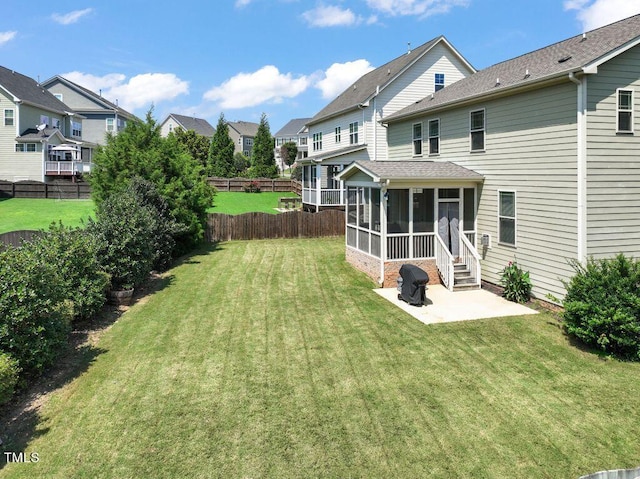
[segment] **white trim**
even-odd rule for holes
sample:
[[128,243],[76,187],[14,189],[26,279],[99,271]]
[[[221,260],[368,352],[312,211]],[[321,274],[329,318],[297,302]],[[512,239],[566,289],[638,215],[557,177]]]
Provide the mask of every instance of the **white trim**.
[[[517,232],[518,228],[517,213],[517,190],[513,189],[497,189],[497,243],[500,245],[515,248],[517,248]],[[513,193],[514,205],[514,214],[513,218],[514,222],[514,242],[513,244],[501,241],[501,237],[500,222],[501,217],[511,219],[511,217],[504,215],[500,215],[501,199],[501,193]]]
[[[469,151],[473,153],[485,152],[486,150],[487,135],[486,132],[487,128],[486,127],[486,110],[483,106],[483,108],[478,108],[473,110],[469,110]],[[482,111],[483,115],[483,125],[482,129],[483,135],[483,148],[474,150],[472,147],[472,135],[471,120],[472,114]],[[477,132],[481,130],[477,129],[473,131]]]
[[[625,134],[634,134],[634,90],[631,88],[617,88],[616,91],[615,102],[616,100],[616,133]],[[630,110],[620,110],[619,97],[621,92],[627,92],[631,93]],[[621,112],[627,112],[631,114],[630,121],[630,130],[621,130],[619,122]]]
[[587,77],[582,77],[577,85],[577,195],[577,259],[581,264],[586,264],[587,258],[587,109],[588,105],[587,90]]
[[[412,157],[422,157],[424,153],[424,126],[422,121],[418,122],[412,124]],[[415,128],[419,125],[420,127],[420,133],[419,137],[416,137],[415,132]],[[416,154],[416,144],[419,140],[420,152]]]
[[[441,140],[441,121],[439,117],[435,118],[427,120],[427,140],[428,156],[436,156],[440,155],[441,143],[440,138]],[[433,137],[431,135],[430,130],[430,126],[431,122],[437,122],[438,126],[438,135]],[[431,138],[438,138],[438,151],[434,153],[431,152]]]

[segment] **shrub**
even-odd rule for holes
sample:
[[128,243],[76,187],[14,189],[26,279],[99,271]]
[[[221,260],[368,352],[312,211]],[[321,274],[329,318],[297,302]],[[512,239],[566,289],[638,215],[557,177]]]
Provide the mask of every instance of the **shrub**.
[[501,272],[500,284],[504,287],[503,296],[510,301],[521,303],[527,302],[530,298],[532,285],[530,280],[529,273],[524,271],[518,266],[516,262],[510,262]]
[[14,389],[18,381],[19,369],[16,361],[8,354],[0,352],[0,405],[8,401],[12,396],[14,392]]
[[0,253],[0,352],[8,353],[16,360],[19,368],[26,374],[38,374],[51,363],[66,344],[72,316],[72,306],[65,299],[57,268],[38,252],[38,247],[33,243],[26,243],[19,248],[9,248]]
[[576,274],[569,281],[564,283],[567,293],[563,301],[564,311],[563,315],[566,331],[588,345],[623,359],[640,360],[640,298],[639,294],[640,280],[640,263],[620,254],[612,259],[588,260],[585,266],[575,261],[570,262]]
[[64,227],[62,223],[50,225],[49,230],[36,238],[31,246],[34,250],[50,264],[55,267],[64,299],[70,301],[73,306],[73,317],[80,319],[89,318],[99,311],[105,302],[105,294],[110,282],[109,276],[103,269],[98,258],[99,244],[94,236],[85,229]]
[[260,193],[261,191],[260,185],[259,182],[254,180],[255,181],[251,181],[244,185],[244,191],[248,193]]

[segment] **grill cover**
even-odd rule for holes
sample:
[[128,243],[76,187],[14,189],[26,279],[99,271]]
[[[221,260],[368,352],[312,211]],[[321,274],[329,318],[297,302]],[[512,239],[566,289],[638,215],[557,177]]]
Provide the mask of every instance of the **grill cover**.
[[429,280],[428,274],[423,270],[415,265],[407,264],[403,264],[400,269],[399,273],[402,278],[401,293],[397,296],[401,299],[412,305],[420,306],[424,304],[425,300],[425,286]]

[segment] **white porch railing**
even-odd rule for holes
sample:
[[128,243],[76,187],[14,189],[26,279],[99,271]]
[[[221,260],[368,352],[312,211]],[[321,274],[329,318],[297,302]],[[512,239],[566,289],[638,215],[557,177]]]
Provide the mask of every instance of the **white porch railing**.
[[439,235],[435,235],[436,241],[436,265],[443,281],[445,287],[451,291],[453,291],[454,281],[454,260],[452,255],[447,247]]
[[344,200],[343,189],[321,189],[321,205],[335,206],[336,205],[342,205],[345,203]]
[[475,279],[474,284],[480,286],[480,257],[474,247],[465,235],[460,235],[461,240],[460,257],[470,273],[471,277]]
[[315,204],[317,203],[316,198],[317,200],[317,189],[313,188],[303,188],[302,193],[303,203],[310,204]]
[[45,175],[74,175],[82,171],[83,167],[83,162],[67,161],[47,161],[45,165]]

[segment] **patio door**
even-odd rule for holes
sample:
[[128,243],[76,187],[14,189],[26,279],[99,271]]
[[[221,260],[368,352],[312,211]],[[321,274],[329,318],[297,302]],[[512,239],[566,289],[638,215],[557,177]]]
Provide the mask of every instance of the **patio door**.
[[460,216],[460,204],[458,200],[454,201],[439,201],[438,206],[438,234],[455,259],[459,254],[459,238],[460,232],[459,228]]

